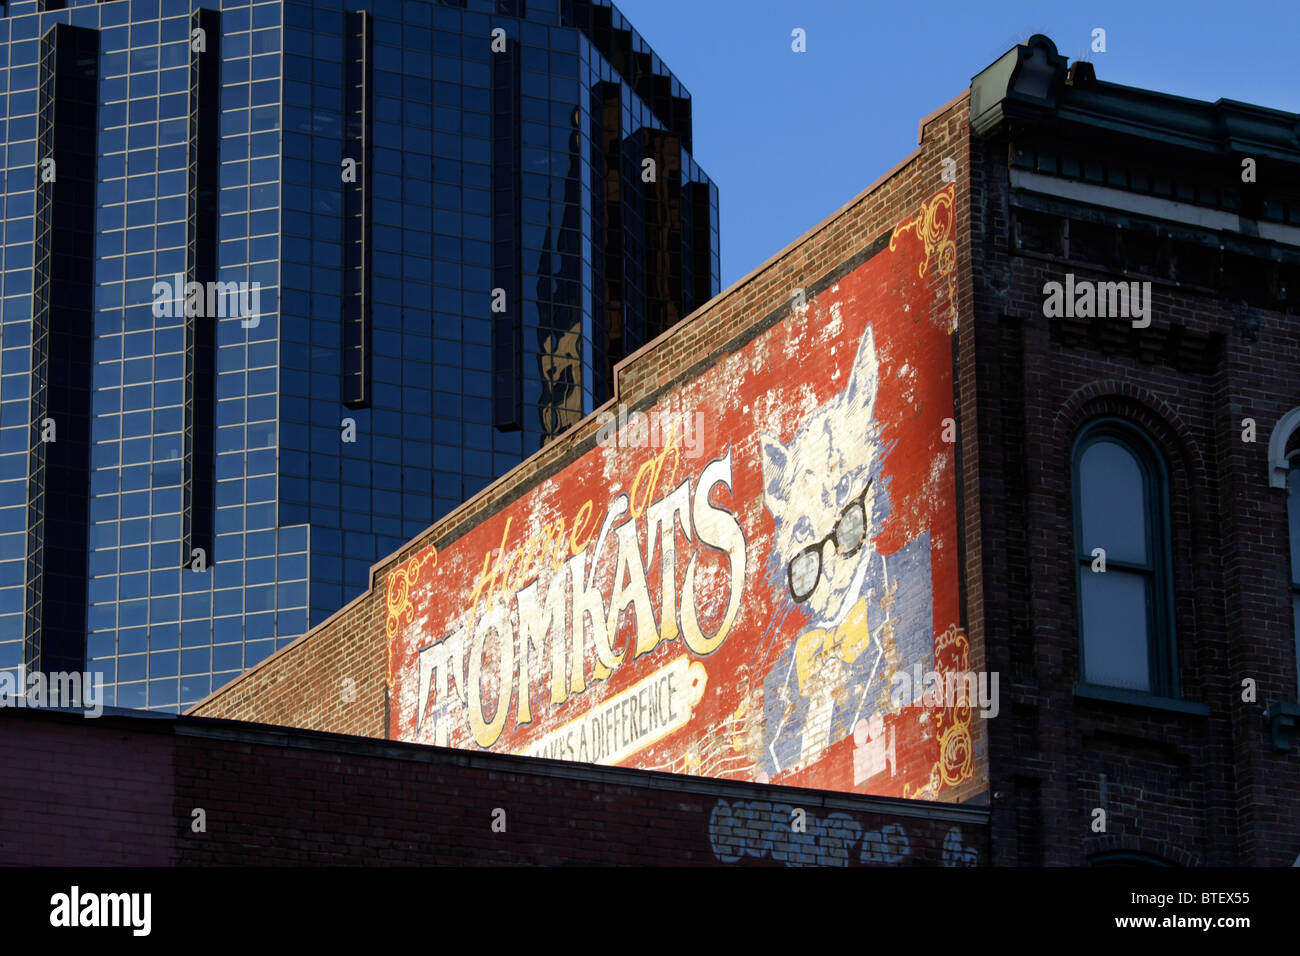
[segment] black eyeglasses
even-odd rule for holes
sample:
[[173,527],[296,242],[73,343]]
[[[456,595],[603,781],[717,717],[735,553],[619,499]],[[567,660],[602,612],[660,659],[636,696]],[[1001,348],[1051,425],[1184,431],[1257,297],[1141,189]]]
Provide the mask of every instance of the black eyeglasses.
[[865,538],[866,519],[864,502],[875,478],[870,478],[862,493],[849,503],[841,513],[832,530],[826,537],[804,549],[789,562],[788,573],[790,591],[796,603],[807,601],[819,582],[822,564],[822,555],[825,544],[833,540],[837,551],[842,557],[850,557],[860,549]]

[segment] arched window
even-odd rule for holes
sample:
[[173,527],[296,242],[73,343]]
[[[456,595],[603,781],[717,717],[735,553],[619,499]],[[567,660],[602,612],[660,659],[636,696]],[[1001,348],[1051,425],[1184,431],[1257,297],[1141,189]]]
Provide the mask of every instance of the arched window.
[[1083,684],[1137,691],[1165,697],[1178,697],[1174,646],[1170,560],[1168,473],[1161,455],[1149,438],[1136,428],[1118,419],[1099,419],[1080,431],[1072,456],[1080,648],[1080,673]]

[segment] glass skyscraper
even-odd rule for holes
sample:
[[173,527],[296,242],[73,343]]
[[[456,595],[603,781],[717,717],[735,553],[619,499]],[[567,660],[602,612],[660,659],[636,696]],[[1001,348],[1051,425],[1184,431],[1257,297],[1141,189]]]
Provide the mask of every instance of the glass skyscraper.
[[717,190],[691,158],[691,97],[613,5],[595,0],[269,0],[115,0],[101,3],[14,0],[0,18],[0,113],[5,151],[0,331],[0,670],[102,672],[109,706],[173,710],[188,705],[330,615],[367,586],[369,567],[575,422],[611,394],[613,364],[718,292]]

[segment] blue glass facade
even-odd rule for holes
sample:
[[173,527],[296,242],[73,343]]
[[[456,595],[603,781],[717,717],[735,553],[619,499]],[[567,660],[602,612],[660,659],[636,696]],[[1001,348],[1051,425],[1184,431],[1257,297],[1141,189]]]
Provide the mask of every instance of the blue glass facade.
[[[191,0],[121,0],[67,6],[19,0],[0,21],[0,98],[5,148],[3,265],[0,322],[0,669],[84,669],[105,674],[108,705],[173,710],[190,704],[334,612],[366,587],[371,566],[589,412],[610,393],[612,364],[718,292],[717,191],[690,157],[690,97],[612,6],[584,0],[225,2],[205,10]],[[192,308],[189,284],[241,284],[243,311],[215,312],[212,294]]]

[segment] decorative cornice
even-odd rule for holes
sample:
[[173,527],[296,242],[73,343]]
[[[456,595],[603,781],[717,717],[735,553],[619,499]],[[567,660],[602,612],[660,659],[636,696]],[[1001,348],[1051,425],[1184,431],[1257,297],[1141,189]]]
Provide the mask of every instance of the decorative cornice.
[[1004,55],[972,79],[970,121],[975,134],[984,138],[1011,124],[1083,127],[1201,152],[1266,158],[1300,166],[1300,115],[1223,98],[1213,103],[1095,80],[1090,71],[1078,71],[1073,77],[1051,38],[1037,34]]

